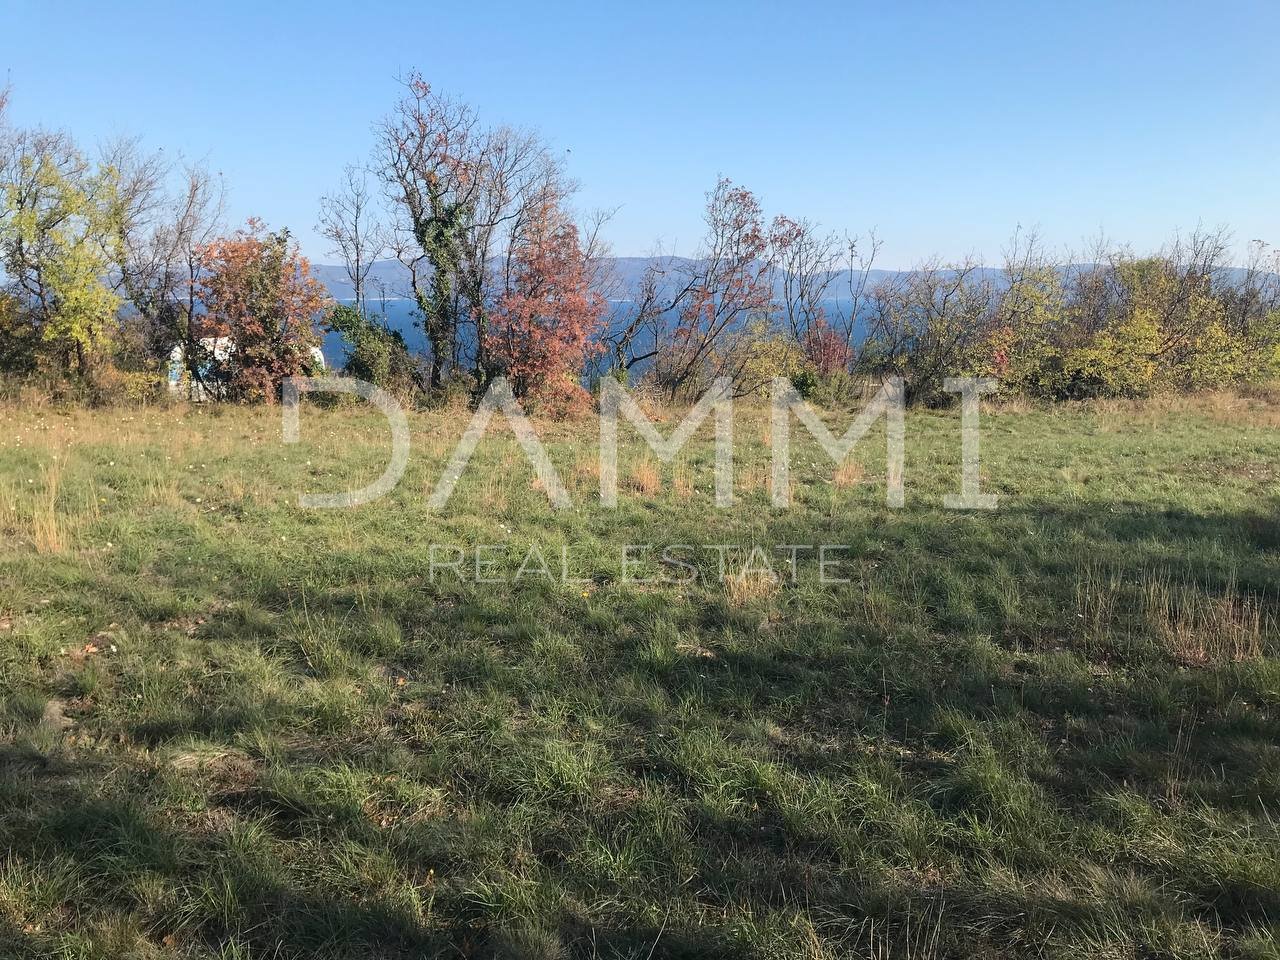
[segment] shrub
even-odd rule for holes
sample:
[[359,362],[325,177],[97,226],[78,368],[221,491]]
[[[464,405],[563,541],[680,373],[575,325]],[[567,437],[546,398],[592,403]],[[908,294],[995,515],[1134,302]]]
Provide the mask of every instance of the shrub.
[[568,374],[542,381],[533,388],[526,398],[526,402],[531,412],[547,418],[559,420],[576,419],[586,415],[593,409],[594,401],[592,394],[581,384]]
[[1158,385],[1160,370],[1157,361],[1160,348],[1160,329],[1148,310],[1139,309],[1123,322],[1100,333],[1090,346],[1070,352],[1065,357],[1065,372],[1075,398],[1111,396],[1116,397],[1141,397],[1150,395]]
[[1215,389],[1238,383],[1246,378],[1246,344],[1242,341],[1231,337],[1220,323],[1214,322],[1204,329],[1190,346],[1179,377],[1181,384],[1193,390]]
[[124,371],[108,363],[95,368],[91,376],[86,378],[85,387],[86,399],[95,406],[125,405],[130,406],[149,405],[165,401],[168,397],[165,379],[160,373],[153,371]]
[[802,343],[805,356],[819,378],[828,378],[840,373],[847,372],[853,360],[853,351],[844,336],[833,329],[824,319],[818,318],[805,333]]
[[1259,320],[1245,336],[1247,346],[1244,351],[1243,368],[1243,380],[1248,383],[1263,384],[1280,380],[1280,310],[1275,310]]
[[229,336],[234,344],[227,362],[231,393],[236,399],[275,401],[281,380],[304,372],[310,362],[310,350],[319,343],[314,318],[329,302],[322,285],[311,273],[309,264],[287,230],[270,233],[260,221],[251,219],[246,227],[229,238],[221,238],[199,248],[201,270],[200,295],[207,311],[205,322],[212,336]]
[[421,390],[420,371],[400,333],[363,315],[360,311],[349,305],[336,305],[328,311],[323,324],[327,331],[340,333],[349,350],[344,371],[349,375],[376,385],[402,398],[407,398]]
[[9,375],[29,375],[36,370],[41,342],[38,331],[25,317],[19,299],[0,292],[0,372]]
[[1020,327],[1013,324],[1006,324],[992,330],[974,350],[968,371],[976,376],[996,378],[1000,386],[1000,392],[1005,395],[1058,396],[1064,394],[1064,366],[1061,352],[1051,345],[1044,336],[1044,329]]
[[[796,340],[763,317],[756,317],[749,321],[738,335],[730,340],[722,352],[713,359],[713,365],[732,379],[736,390],[741,395],[754,394],[767,397],[774,377],[786,377],[792,380],[802,379],[805,371],[812,369]],[[704,385],[707,376],[700,379]]]
[[867,383],[866,378],[856,377],[845,371],[837,371],[829,376],[823,377],[816,377],[807,395],[800,394],[815,404],[825,407],[842,407],[858,401],[864,394]]

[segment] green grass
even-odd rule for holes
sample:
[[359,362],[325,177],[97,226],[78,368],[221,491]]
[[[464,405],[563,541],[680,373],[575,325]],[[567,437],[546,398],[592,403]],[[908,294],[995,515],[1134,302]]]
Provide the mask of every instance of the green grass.
[[[210,408],[99,411],[0,408],[0,949],[3,957],[1057,957],[1280,957],[1280,666],[1276,624],[1280,562],[1280,404],[1222,399],[984,414],[983,487],[1003,497],[994,514],[944,511],[941,496],[958,490],[958,413],[909,414],[905,510],[884,507],[882,433],[870,434],[853,454],[863,467],[832,483],[833,466],[797,429],[792,510],[769,506],[766,417],[739,412],[737,506],[713,510],[710,427],[673,471],[627,439],[619,510],[601,510],[595,496],[593,422],[543,432],[576,505],[553,513],[508,432],[491,434],[442,516],[426,512],[426,499],[467,419],[458,413],[414,415],[411,469],[391,498],[352,511],[301,511],[298,492],[336,492],[377,476],[388,453],[385,425],[358,410],[304,410],[301,445],[282,445],[278,411]],[[796,582],[721,583],[714,553],[699,554],[697,583],[624,583],[622,544],[735,544],[730,573],[753,545],[844,543],[838,584],[819,582],[817,563],[801,555]],[[534,576],[498,585],[429,574],[431,544],[505,544],[495,571],[509,577],[536,543],[557,575],[565,548],[574,583]]]

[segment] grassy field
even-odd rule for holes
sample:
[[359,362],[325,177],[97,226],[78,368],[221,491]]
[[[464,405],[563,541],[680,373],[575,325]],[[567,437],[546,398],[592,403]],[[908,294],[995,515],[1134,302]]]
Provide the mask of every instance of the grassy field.
[[[406,478],[388,499],[352,510],[302,511],[297,494],[341,491],[378,475],[389,452],[385,424],[359,409],[304,410],[301,444],[282,445],[278,410],[179,407],[91,412],[0,407],[0,957],[606,957],[1131,958],[1280,957],[1280,399],[1213,397],[1173,402],[984,413],[983,486],[1003,499],[992,514],[942,510],[942,494],[958,491],[958,413],[908,414],[905,509],[885,507],[883,431],[877,427],[839,470],[796,428],[792,510],[770,507],[767,415],[738,412],[736,507],[713,510],[710,426],[678,465],[660,465],[626,429],[619,510],[599,507],[593,422],[543,431],[575,504],[553,513],[508,431],[494,429],[442,515],[425,503],[466,420],[465,412],[412,415],[414,448]],[[794,579],[779,544],[845,545],[822,575],[815,552],[798,552]],[[754,545],[774,563],[780,577],[738,576]],[[680,553],[697,571],[655,560],[667,544],[733,546]]]

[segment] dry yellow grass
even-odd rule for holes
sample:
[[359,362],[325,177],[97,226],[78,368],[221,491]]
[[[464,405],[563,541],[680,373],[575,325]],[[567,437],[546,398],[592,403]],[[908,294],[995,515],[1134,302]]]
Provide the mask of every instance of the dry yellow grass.
[[[661,423],[672,419],[673,413],[667,401],[652,390],[647,388],[644,384],[629,387],[629,394],[647,418],[656,423]],[[686,411],[680,409],[675,416],[677,420],[682,419]]]
[[741,470],[739,482],[740,488],[745,492],[750,492],[758,490],[770,491],[772,482],[772,467],[769,461],[751,463]]
[[485,508],[494,511],[500,511],[505,510],[508,504],[507,475],[505,471],[498,471],[486,475],[482,481],[479,494],[481,502]]
[[57,504],[62,470],[60,462],[56,460],[45,466],[43,473],[43,487],[33,509],[31,532],[32,540],[37,551],[44,554],[60,553],[65,548],[65,534],[62,519],[58,513]]
[[1160,394],[1142,399],[1098,399],[1087,402],[1087,409],[1101,417],[1103,430],[1109,430],[1116,424],[1157,424],[1172,415],[1199,415],[1216,422],[1236,426],[1280,427],[1280,392],[1276,388],[1253,387],[1236,390],[1216,390],[1191,394],[1179,393]]
[[770,571],[749,569],[737,574],[726,574],[723,581],[726,598],[731,606],[740,607],[771,598],[780,591],[780,583],[778,575]]
[[1220,595],[1210,594],[1194,584],[1176,581],[1154,574],[1143,582],[1143,608],[1147,622],[1155,636],[1164,643],[1175,658],[1190,665],[1235,662],[1257,659],[1264,654],[1264,637],[1275,630],[1275,624],[1264,615],[1258,598],[1239,594],[1232,584]]
[[1099,648],[1136,630],[1164,648],[1172,658],[1191,667],[1253,660],[1265,656],[1267,639],[1276,632],[1276,623],[1265,611],[1261,598],[1240,593],[1233,583],[1217,592],[1201,584],[1172,578],[1165,572],[1147,571],[1129,585],[1118,573],[1086,568],[1076,583],[1076,609],[1085,648]]
[[573,485],[579,492],[588,493],[598,490],[599,486],[599,460],[595,455],[582,454],[577,457],[574,463],[570,474]]
[[672,484],[676,497],[681,500],[689,500],[693,495],[694,489],[688,466],[682,463],[676,466],[673,471]]
[[17,484],[12,480],[8,479],[0,484],[0,526],[11,523],[18,511],[19,496]]
[[846,461],[837,467],[833,473],[832,482],[837,488],[845,488],[853,486],[861,482],[865,474],[863,465],[856,461]]
[[1084,643],[1088,646],[1105,643],[1110,634],[1119,602],[1120,579],[1115,573],[1106,573],[1095,567],[1089,566],[1082,570],[1076,582],[1076,615],[1080,622]]
[[1035,408],[1035,404],[1026,398],[1017,396],[1009,396],[992,399],[984,399],[982,406],[983,413],[996,415],[1005,414],[1024,414],[1032,412]]
[[628,476],[628,485],[630,489],[645,496],[652,496],[657,494],[661,487],[660,475],[656,465],[651,459],[645,458],[633,465]]

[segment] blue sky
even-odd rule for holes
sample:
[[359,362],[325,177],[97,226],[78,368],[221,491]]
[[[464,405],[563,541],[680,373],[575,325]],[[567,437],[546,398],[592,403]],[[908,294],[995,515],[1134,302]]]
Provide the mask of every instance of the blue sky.
[[293,229],[313,258],[332,260],[313,230],[319,196],[336,185],[343,164],[367,156],[371,125],[397,98],[396,76],[416,67],[436,86],[473,103],[484,118],[538,129],[568,157],[583,208],[621,206],[609,234],[617,254],[646,254],[659,242],[686,254],[696,246],[703,195],[721,173],[757,191],[768,211],[808,217],[838,230],[879,230],[886,266],[902,267],[931,254],[996,259],[1014,228],[1035,226],[1054,247],[1078,249],[1100,232],[1144,250],[1197,223],[1231,225],[1239,248],[1256,237],[1280,244],[1280,76],[1275,60],[1280,11],[1277,3],[849,3],[647,2],[615,7],[605,3],[227,3],[204,5],[5,1],[0,16],[0,71],[8,72],[16,120],[65,127],[88,146],[115,134],[134,134],[174,155],[203,159],[225,175],[236,220],[252,214]]

